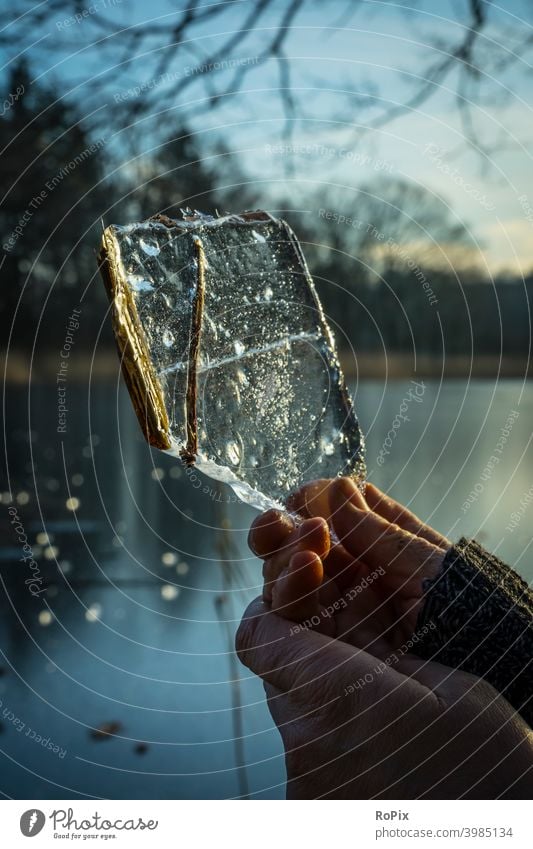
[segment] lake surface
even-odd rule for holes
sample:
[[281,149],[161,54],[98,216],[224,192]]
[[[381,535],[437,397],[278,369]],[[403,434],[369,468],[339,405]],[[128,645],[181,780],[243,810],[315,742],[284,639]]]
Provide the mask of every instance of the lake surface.
[[[9,474],[2,484],[0,671],[1,791],[14,798],[227,798],[246,795],[256,798],[279,798],[284,796],[284,766],[280,741],[266,708],[262,684],[236,662],[232,638],[244,607],[260,590],[260,563],[246,551],[246,532],[255,512],[236,501],[231,491],[194,473],[188,477],[176,461],[146,446],[122,386],[69,387],[67,433],[58,435],[56,386],[10,387],[5,403]],[[369,477],[452,539],[473,535],[528,577],[533,579],[532,510],[526,495],[533,485],[532,446],[533,390],[519,381],[420,383],[417,388],[408,379],[390,384],[366,381],[355,388],[357,410],[366,434]],[[8,510],[14,507],[33,551],[38,573],[26,562]],[[36,574],[45,593],[33,596],[25,582]]]

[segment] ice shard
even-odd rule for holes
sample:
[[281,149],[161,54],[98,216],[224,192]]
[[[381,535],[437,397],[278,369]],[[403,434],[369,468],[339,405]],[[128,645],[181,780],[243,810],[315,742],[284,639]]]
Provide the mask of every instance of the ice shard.
[[289,493],[308,480],[345,474],[363,482],[365,474],[363,439],[339,365],[334,342],[296,237],[288,225],[262,211],[215,217],[185,210],[179,220],[160,215],[140,223],[108,227],[104,232],[99,262],[112,304],[113,323],[123,371],[143,431],[150,444],[176,455],[212,477],[230,484],[242,500],[259,508],[283,504]]

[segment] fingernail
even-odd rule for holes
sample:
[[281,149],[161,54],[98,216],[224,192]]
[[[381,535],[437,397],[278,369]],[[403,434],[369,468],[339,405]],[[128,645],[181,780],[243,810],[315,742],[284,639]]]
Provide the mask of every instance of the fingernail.
[[348,477],[342,477],[338,479],[337,485],[345,500],[359,509],[368,510],[368,507],[360,491],[354,481]]
[[248,534],[248,544],[250,548],[256,556],[263,557],[276,550],[283,544],[287,536],[294,529],[295,524],[291,516],[284,512],[271,509],[261,514],[254,519]]

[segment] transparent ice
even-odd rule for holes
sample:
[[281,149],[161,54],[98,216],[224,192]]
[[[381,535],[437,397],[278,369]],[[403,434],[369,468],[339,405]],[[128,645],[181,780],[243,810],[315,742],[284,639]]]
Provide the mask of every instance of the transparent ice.
[[208,475],[229,484],[242,500],[260,509],[282,505],[289,494],[307,480],[348,473],[364,479],[363,439],[340,373],[333,342],[296,239],[287,225],[263,213],[215,218],[194,213],[174,222],[174,227],[156,220],[109,229],[119,249],[121,263],[137,307],[151,359],[161,384],[170,421],[171,453],[179,456],[187,444],[186,407],[187,372],[194,301],[199,283],[198,239],[203,249],[205,292],[197,367],[197,467]]

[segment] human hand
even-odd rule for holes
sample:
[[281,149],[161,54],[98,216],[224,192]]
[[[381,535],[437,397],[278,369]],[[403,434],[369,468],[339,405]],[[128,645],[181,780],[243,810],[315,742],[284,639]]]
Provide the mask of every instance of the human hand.
[[308,483],[293,498],[290,506],[302,520],[272,510],[255,519],[249,539],[252,550],[264,559],[264,595],[247,610],[237,635],[237,648],[242,661],[265,681],[269,707],[285,744],[289,798],[335,797],[340,798],[487,798],[528,794],[524,776],[532,763],[531,731],[497,692],[481,679],[407,654],[423,593],[423,580],[437,575],[450,542],[373,486],[367,485],[366,500],[349,479]]
[[483,680],[462,672],[406,654],[398,658],[394,668],[363,649],[312,630],[299,629],[272,611],[268,603],[258,598],[246,611],[236,636],[236,647],[241,661],[264,681],[269,707],[285,746],[288,799],[331,798],[366,799],[465,798],[530,798],[530,771],[533,765],[533,733],[502,696]]
[[399,647],[413,634],[423,594],[423,580],[438,575],[450,542],[369,483],[366,487],[366,500],[349,477],[331,480],[320,480],[304,485],[292,498],[289,506],[303,520],[298,525],[290,515],[271,510],[255,519],[248,540],[251,548],[264,561],[263,574],[265,581],[263,596],[280,615],[297,622],[306,622],[322,632],[375,652],[379,644],[381,653]]

